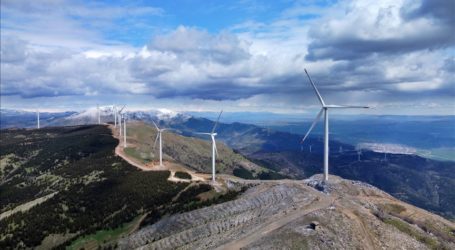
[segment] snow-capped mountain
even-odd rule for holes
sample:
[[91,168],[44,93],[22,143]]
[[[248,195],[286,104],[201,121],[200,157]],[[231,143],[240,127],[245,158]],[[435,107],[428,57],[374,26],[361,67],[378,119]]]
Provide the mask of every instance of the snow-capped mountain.
[[113,116],[113,112],[114,112],[113,106],[106,106],[102,107],[99,107],[99,109],[96,107],[90,108],[81,112],[77,113],[74,114],[69,117],[66,118],[69,119],[78,119],[91,118],[95,120],[96,120],[98,116],[98,112],[100,112],[100,116],[103,117]]
[[150,122],[153,121],[170,125],[173,124],[186,122],[192,116],[187,114],[166,109],[157,109],[159,110],[136,111],[126,111],[125,114],[128,120],[138,120],[146,122]]
[[[0,128],[33,128],[37,126],[37,115],[36,111],[19,110],[11,109],[0,109]],[[47,126],[53,122],[72,115],[77,112],[70,111],[60,112],[46,112],[40,111],[40,122],[41,126]]]
[[[42,127],[49,126],[62,126],[77,125],[98,124],[98,111],[100,114],[101,123],[114,123],[114,112],[115,110],[113,106],[100,106],[98,110],[97,106],[78,112],[73,111],[61,112],[40,112],[40,122]],[[161,124],[170,125],[182,123],[186,122],[192,116],[187,114],[167,109],[147,110],[131,110],[125,109],[123,113],[129,121],[136,120],[150,123],[153,121]],[[36,112],[10,109],[0,109],[0,120],[1,128],[8,128],[12,127],[21,128],[30,128],[36,126]]]

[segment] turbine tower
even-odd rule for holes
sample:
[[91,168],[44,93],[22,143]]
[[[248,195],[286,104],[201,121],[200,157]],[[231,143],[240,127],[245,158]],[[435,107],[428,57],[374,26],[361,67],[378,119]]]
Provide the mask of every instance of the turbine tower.
[[[126,140],[126,121],[127,119],[125,114],[120,115],[122,116],[123,120],[123,148],[126,148],[127,147]],[[121,128],[120,129],[121,131]]]
[[216,157],[218,154],[216,146],[215,136],[218,134],[215,131],[219,121],[221,115],[223,111],[221,111],[217,119],[211,132],[209,133],[198,133],[196,134],[208,135],[211,137],[212,143],[212,182],[215,182],[215,169]]
[[40,113],[38,109],[37,112],[37,129],[40,129]]
[[119,135],[121,138],[122,134],[122,112],[125,107],[125,104],[118,112],[117,116],[119,125]]
[[167,130],[171,130],[173,129],[168,129],[166,128],[160,129],[156,124],[154,121],[152,121],[154,125],[157,130],[157,135],[154,143],[154,147],[153,148],[155,149],[158,138],[159,140],[159,156],[160,166],[163,166],[162,161],[162,132],[166,131]]
[[98,123],[99,125],[101,123],[100,114],[100,109],[98,103],[97,105],[97,109]]
[[114,105],[111,106],[113,107],[112,110],[114,118],[114,126],[116,129],[117,125],[117,107]]
[[306,134],[302,140],[302,144],[310,133],[316,124],[320,119],[321,115],[324,114],[324,171],[324,181],[328,181],[328,177],[329,173],[328,174],[329,160],[329,109],[335,109],[340,108],[338,109],[349,108],[370,108],[366,106],[357,106],[335,105],[327,105],[324,101],[318,90],[312,80],[306,69],[305,68],[305,72],[309,80],[322,107]]
[[383,146],[384,157],[384,161],[387,161],[387,152],[385,146]]

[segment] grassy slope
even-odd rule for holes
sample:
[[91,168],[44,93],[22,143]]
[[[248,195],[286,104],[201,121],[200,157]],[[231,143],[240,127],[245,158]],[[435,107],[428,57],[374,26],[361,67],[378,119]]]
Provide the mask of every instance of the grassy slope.
[[126,235],[132,231],[136,227],[137,227],[143,217],[142,215],[136,217],[132,222],[125,223],[119,227],[114,229],[102,230],[98,231],[95,233],[90,235],[82,236],[76,240],[72,242],[70,246],[66,249],[73,250],[80,249],[91,245],[92,246],[102,245],[108,242],[115,244],[116,240],[117,240],[121,237]]
[[[163,159],[183,163],[188,167],[197,171],[210,173],[211,169],[211,143],[209,139],[205,140],[190,137],[186,137],[170,132],[163,132]],[[156,135],[156,129],[150,125],[145,124],[141,122],[135,122],[128,125],[128,139],[132,148],[127,148],[126,153],[130,156],[144,162],[155,161],[156,163],[159,159],[158,142],[154,151],[153,146]],[[234,169],[245,169],[250,172],[256,177],[262,172],[270,172],[270,171],[253,163],[220,142],[217,142],[218,155],[217,160],[217,172],[231,174],[233,174]]]

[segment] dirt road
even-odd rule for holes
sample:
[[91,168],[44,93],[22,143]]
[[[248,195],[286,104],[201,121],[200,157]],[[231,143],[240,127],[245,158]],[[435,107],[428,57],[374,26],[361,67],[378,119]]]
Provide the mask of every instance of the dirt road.
[[[115,154],[119,156],[132,165],[144,171],[160,171],[167,170],[171,172],[171,174],[168,180],[174,182],[190,182],[195,181],[206,182],[210,179],[210,175],[206,174],[196,173],[196,172],[186,168],[179,164],[167,161],[163,161],[163,166],[148,164],[143,163],[136,160],[126,154],[123,147],[117,131],[112,125],[108,125],[112,132],[113,137],[119,139],[119,143],[115,149]],[[178,178],[175,176],[175,172],[179,172],[177,171],[185,172],[191,175],[191,180]]]

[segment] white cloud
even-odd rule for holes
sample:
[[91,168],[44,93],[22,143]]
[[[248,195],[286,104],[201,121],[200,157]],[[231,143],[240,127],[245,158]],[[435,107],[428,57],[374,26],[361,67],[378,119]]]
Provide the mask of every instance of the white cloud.
[[[346,104],[364,103],[387,107],[388,103],[402,102],[442,103],[450,101],[455,95],[453,76],[453,58],[446,54],[454,45],[444,34],[446,25],[435,25],[435,17],[426,15],[410,19],[404,16],[405,1],[343,1],[330,8],[307,6],[286,11],[278,18],[269,22],[248,21],[217,33],[210,33],[202,28],[180,26],[164,34],[154,36],[149,43],[141,48],[107,40],[95,29],[84,27],[83,23],[67,17],[68,8],[54,12],[51,7],[43,7],[23,2],[18,3],[2,2],[2,14],[15,15],[14,18],[2,18],[1,74],[0,78],[2,95],[18,95],[24,98],[47,96],[78,96],[106,98],[111,95],[123,95],[152,97],[163,102],[175,98],[181,101],[183,106],[188,107],[191,100],[218,108],[222,105],[232,105],[233,109],[266,110],[297,110],[317,103],[302,70],[307,67],[326,99],[333,103]],[[133,8],[127,9],[126,14],[118,9],[97,6],[69,5],[75,7],[75,15],[96,21],[94,27],[109,27],[105,22],[128,15],[162,15],[162,10],[153,8],[147,9]],[[36,10],[28,18],[24,10]],[[307,14],[317,14],[308,20]]]

